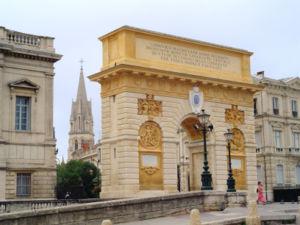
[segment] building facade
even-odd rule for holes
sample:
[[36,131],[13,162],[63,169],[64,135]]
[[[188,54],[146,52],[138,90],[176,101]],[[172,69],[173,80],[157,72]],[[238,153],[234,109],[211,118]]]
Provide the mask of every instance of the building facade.
[[273,190],[277,188],[294,188],[300,184],[300,116],[298,107],[300,100],[300,79],[296,77],[277,80],[265,77],[263,72],[259,72],[254,78],[255,82],[264,86],[264,89],[254,95],[255,132],[257,148],[256,147],[257,157],[257,168],[258,180],[264,184],[266,190],[266,194],[269,201],[273,201]]
[[54,63],[60,59],[61,55],[56,54],[53,44],[54,38],[27,34],[0,27],[0,127],[0,199],[41,198],[55,198],[56,172],[56,140],[54,135],[53,120],[53,93]]
[[234,174],[239,190],[248,190],[251,198],[255,196],[257,182],[253,106],[253,93],[260,89],[253,83],[250,73],[250,57],[252,53],[247,51],[135,28],[125,26],[107,34],[100,38],[103,45],[103,65],[100,72],[90,76],[90,80],[98,82],[101,86],[102,110],[102,138],[101,143],[102,163],[102,197],[120,197],[141,196],[177,192],[180,186],[189,186],[198,191],[201,187],[201,176],[204,158],[203,149],[203,137],[195,130],[194,125],[198,123],[197,117],[193,114],[189,99],[190,91],[199,89],[202,97],[203,107],[210,115],[210,120],[214,127],[213,131],[208,134],[207,141],[209,165],[213,181],[213,190],[226,191],[227,169],[228,159],[224,134],[228,128],[232,128],[234,133],[233,150],[232,154]]
[[100,143],[94,145],[93,119],[91,101],[88,100],[86,90],[82,66],[81,66],[76,100],[72,102],[70,121],[69,143],[68,152],[68,160],[74,159],[75,160],[79,160],[88,161],[93,163],[97,166],[99,165],[100,149]]

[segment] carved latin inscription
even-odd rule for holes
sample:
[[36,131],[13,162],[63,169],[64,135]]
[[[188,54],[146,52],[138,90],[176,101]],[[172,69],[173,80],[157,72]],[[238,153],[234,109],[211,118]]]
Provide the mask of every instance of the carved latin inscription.
[[136,56],[137,58],[157,60],[163,61],[169,63],[178,64],[182,64],[190,66],[202,67],[208,69],[227,71],[228,72],[241,73],[241,60],[237,57],[207,51],[194,48],[185,47],[180,45],[176,45],[162,42],[153,41],[137,38],[136,41]]

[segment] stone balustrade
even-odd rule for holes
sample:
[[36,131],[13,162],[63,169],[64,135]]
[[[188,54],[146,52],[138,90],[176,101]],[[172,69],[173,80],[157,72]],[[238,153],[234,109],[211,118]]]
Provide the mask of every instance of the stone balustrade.
[[[0,47],[2,46],[3,47],[7,50],[13,51],[17,51],[19,53],[23,53],[22,49],[31,50],[32,50],[31,55],[34,55],[34,53],[40,51],[38,50],[43,50],[43,53],[51,53],[51,54],[55,53],[55,48],[54,50],[53,42],[54,38],[45,36],[41,36],[24,33],[12,30],[10,30],[0,26]],[[14,45],[14,48],[10,47]]]
[[14,212],[22,211],[26,211],[30,210],[35,211],[41,209],[51,208],[56,207],[65,206],[74,204],[85,203],[101,201],[100,199],[69,199],[65,200],[64,199],[60,200],[18,200],[4,201],[0,201],[0,214]]
[[37,36],[30,35],[12,31],[8,31],[7,34],[7,39],[9,42],[13,42],[15,43],[28,45],[35,46],[40,46],[40,41],[41,41],[39,37]]
[[0,225],[13,224],[26,224],[37,225],[43,224],[58,225],[76,224],[80,225],[92,223],[100,223],[104,220],[111,219],[113,224],[125,222],[141,220],[160,217],[179,213],[184,214],[195,208],[196,208],[202,211],[208,211],[212,210],[217,211],[222,210],[229,205],[244,206],[246,205],[246,192],[229,193],[218,191],[207,192],[205,191],[196,191],[194,192],[180,193],[153,197],[143,198],[124,199],[100,202],[96,202],[84,204],[77,204],[60,207],[49,208],[32,211],[28,211],[13,213],[7,213],[0,216]]

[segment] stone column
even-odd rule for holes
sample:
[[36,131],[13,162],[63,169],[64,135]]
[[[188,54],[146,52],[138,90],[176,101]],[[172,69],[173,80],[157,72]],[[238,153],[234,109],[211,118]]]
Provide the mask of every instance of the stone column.
[[47,101],[45,101],[46,105],[45,109],[46,125],[45,130],[46,140],[53,140],[53,77],[54,75],[50,73],[46,73],[45,76],[46,85],[45,86],[45,99],[47,99]]
[[255,201],[249,201],[248,208],[248,214],[246,218],[246,224],[249,225],[261,225],[261,223],[260,218],[257,212],[257,205]]
[[[4,64],[4,54],[0,54],[0,105],[2,106],[3,104],[3,99],[2,101],[3,95],[3,89],[2,91],[3,84],[3,80],[4,74],[3,70]],[[2,136],[2,124],[3,120],[2,122],[3,117],[1,117],[0,120],[0,142],[1,144]],[[2,107],[0,109],[0,115],[3,115],[2,109],[4,108]]]
[[[3,117],[1,117],[0,120],[0,200],[4,200],[5,199],[6,177],[6,158],[5,154],[4,145],[2,144],[3,140],[2,133],[3,126],[2,122]],[[4,62],[4,55],[2,54],[0,54],[0,106],[4,105],[3,104],[3,89],[2,91],[3,84],[4,70],[3,72]],[[2,111],[3,107],[0,107],[0,115],[4,115]]]

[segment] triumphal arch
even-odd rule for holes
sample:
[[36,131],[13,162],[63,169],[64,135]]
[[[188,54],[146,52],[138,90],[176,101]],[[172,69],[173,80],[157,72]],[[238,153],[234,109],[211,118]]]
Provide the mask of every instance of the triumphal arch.
[[205,111],[210,114],[210,120],[214,128],[207,136],[207,146],[209,167],[212,174],[212,182],[213,190],[226,191],[226,183],[228,167],[228,156],[224,134],[228,127],[232,129],[234,136],[232,143],[232,162],[233,172],[238,190],[255,190],[256,182],[256,159],[254,133],[253,100],[253,93],[257,91],[258,87],[252,83],[250,72],[250,57],[252,53],[244,50],[209,43],[126,26],[109,33],[101,37],[103,49],[103,65],[101,71],[90,76],[90,80],[98,82],[101,86],[102,110],[102,136],[101,147],[102,181],[101,197],[127,197],[151,195],[201,189],[201,175],[203,163],[203,137],[193,126],[199,122],[192,111],[189,99],[190,92],[195,89],[201,94]]

